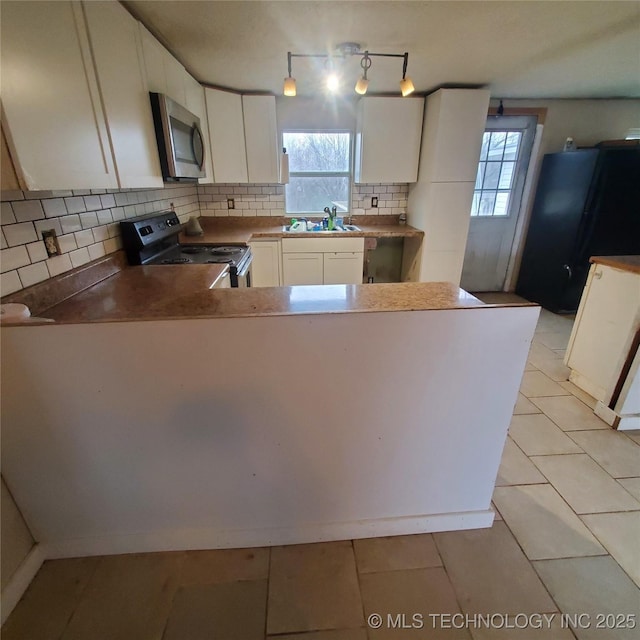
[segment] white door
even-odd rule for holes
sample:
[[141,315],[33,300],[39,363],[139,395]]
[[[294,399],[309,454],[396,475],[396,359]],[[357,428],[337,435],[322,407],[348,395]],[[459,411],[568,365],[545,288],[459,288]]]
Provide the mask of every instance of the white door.
[[355,252],[341,252],[339,253],[324,253],[324,284],[362,284],[363,276],[363,253]]
[[524,185],[535,135],[537,121],[535,116],[489,116],[484,134],[473,199],[470,222],[461,281],[461,287],[469,291],[503,291],[518,218],[520,211]]
[[323,284],[323,253],[293,253],[291,254],[283,254],[283,286],[298,285],[316,285]]

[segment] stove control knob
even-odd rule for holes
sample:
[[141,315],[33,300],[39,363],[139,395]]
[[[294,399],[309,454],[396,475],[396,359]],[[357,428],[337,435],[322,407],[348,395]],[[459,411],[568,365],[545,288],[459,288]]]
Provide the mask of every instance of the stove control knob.
[[174,225],[179,224],[179,220],[176,218],[168,218],[166,222],[167,226],[171,227],[172,226],[176,226]]

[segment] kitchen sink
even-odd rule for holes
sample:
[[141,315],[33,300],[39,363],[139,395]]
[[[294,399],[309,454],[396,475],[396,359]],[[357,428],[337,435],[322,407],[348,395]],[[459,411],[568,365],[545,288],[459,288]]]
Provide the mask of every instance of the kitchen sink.
[[[347,232],[358,232],[362,230],[358,226],[350,224],[344,224],[343,226],[337,227],[331,231],[336,233]],[[312,228],[308,228],[306,233],[313,232],[328,231],[327,229],[323,229],[320,224],[314,224]],[[298,231],[292,231],[289,225],[284,225],[282,230],[286,233],[301,233]]]

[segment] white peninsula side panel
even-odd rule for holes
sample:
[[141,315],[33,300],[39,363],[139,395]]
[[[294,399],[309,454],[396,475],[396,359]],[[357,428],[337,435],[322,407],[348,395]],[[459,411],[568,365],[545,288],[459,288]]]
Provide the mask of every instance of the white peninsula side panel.
[[[258,546],[484,527],[494,521],[490,503],[501,455],[539,309],[533,306],[495,308],[483,306],[469,309],[7,327],[3,328],[2,468],[35,538],[45,546],[48,558],[177,549]],[[290,294],[304,296],[307,289],[295,287]]]

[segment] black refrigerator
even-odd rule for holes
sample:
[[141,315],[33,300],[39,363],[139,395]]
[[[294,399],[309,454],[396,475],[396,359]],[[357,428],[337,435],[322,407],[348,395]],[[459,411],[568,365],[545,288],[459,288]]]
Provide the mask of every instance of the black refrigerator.
[[517,294],[556,313],[572,313],[577,310],[590,267],[589,258],[596,255],[640,255],[640,146],[600,147],[544,155],[527,235],[516,290]]

